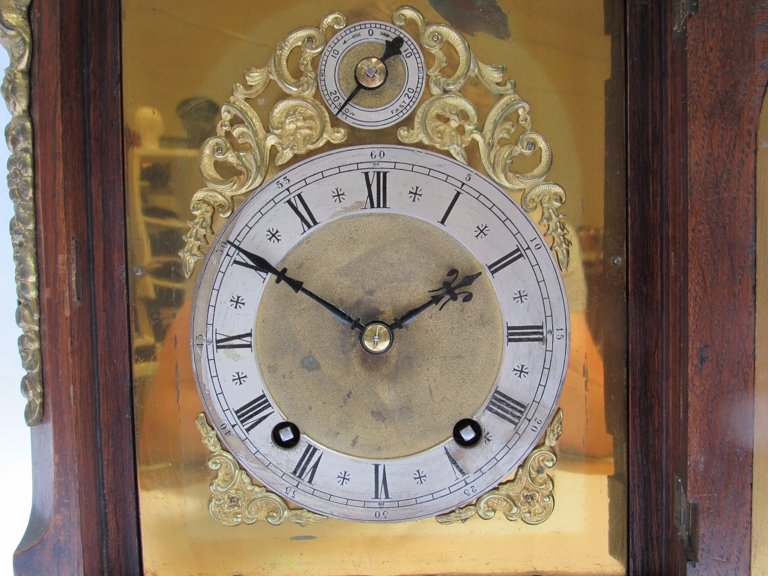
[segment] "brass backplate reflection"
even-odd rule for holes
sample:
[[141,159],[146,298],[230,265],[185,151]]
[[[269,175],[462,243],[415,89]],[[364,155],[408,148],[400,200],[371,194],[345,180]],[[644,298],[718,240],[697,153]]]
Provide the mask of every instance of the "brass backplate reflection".
[[[534,3],[482,0],[483,10],[459,10],[457,1],[409,0],[427,23],[446,23],[463,35],[479,62],[505,65],[519,97],[530,106],[531,130],[544,137],[553,154],[546,178],[567,190],[568,237],[571,241],[568,271],[563,274],[571,312],[571,357],[560,405],[566,415],[555,468],[546,470],[557,486],[557,510],[539,526],[500,519],[439,524],[434,518],[387,525],[357,523],[332,519],[303,526],[290,520],[272,526],[267,519],[234,530],[210,519],[212,471],[207,464],[212,452],[201,442],[196,420],[203,409],[193,375],[188,331],[191,302],[199,268],[185,271],[178,253],[188,247],[193,196],[207,184],[200,174],[200,150],[208,138],[216,137],[223,106],[231,101],[234,84],[249,90],[242,72],[269,69],[279,41],[298,28],[320,29],[327,15],[339,12],[349,24],[366,20],[389,22],[404,0],[286,0],[269,3],[233,0],[227,4],[178,0],[123,0],[122,49],[130,308],[132,317],[134,404],[143,567],[147,575],[233,574],[281,576],[400,575],[581,575],[626,573],[626,424],[624,360],[616,345],[626,339],[622,310],[605,308],[606,301],[622,301],[625,289],[619,269],[610,267],[616,248],[627,240],[616,224],[625,221],[622,145],[615,140],[623,131],[624,72],[621,3],[608,0],[580,3],[565,0]],[[300,160],[343,146],[382,143],[403,145],[397,134],[401,129],[416,130],[416,109],[399,123],[376,132],[351,128],[330,114],[316,92],[303,118],[318,118],[319,146],[293,154],[287,138],[296,123],[270,125],[270,113],[285,97],[301,99],[301,86],[290,96],[272,79],[261,94],[248,100],[271,138],[269,161],[239,172],[236,163],[222,172],[239,191],[245,172],[264,182]],[[471,77],[460,91],[477,109],[479,139],[490,110],[500,99]],[[220,231],[227,209],[234,210],[244,196],[233,193],[224,203],[198,204],[203,224]],[[468,165],[485,173],[478,140],[463,145]],[[540,152],[530,157],[515,156],[515,168],[525,175],[539,164]],[[285,63],[293,79],[301,78],[301,44]],[[455,72],[459,59],[449,42],[440,48],[447,59],[446,75]],[[421,32],[411,19],[403,27],[415,41]],[[423,50],[427,69],[435,66],[435,53]],[[545,212],[540,202],[530,216],[538,223]],[[325,42],[337,31],[332,20],[325,25]],[[467,118],[463,112],[455,131],[462,135]],[[290,494],[277,494],[286,504],[291,515]],[[427,89],[419,106],[435,96]],[[214,143],[209,151],[215,165],[217,151]],[[237,143],[223,154],[240,153]],[[247,518],[262,517],[260,508]],[[511,193],[518,202],[524,191]]]

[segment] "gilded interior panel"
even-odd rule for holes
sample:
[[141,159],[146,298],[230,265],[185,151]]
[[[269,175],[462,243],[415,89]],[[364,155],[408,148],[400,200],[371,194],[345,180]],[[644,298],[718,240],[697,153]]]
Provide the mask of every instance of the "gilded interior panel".
[[[556,508],[550,519],[540,526],[480,519],[446,526],[430,520],[390,525],[361,524],[334,520],[308,526],[256,524],[225,529],[208,515],[209,484],[216,475],[205,465],[209,453],[194,422],[202,407],[194,382],[189,351],[189,307],[198,271],[186,281],[177,252],[183,247],[191,196],[204,184],[198,169],[198,147],[213,131],[220,107],[247,68],[264,66],[278,41],[295,27],[316,26],[327,13],[340,10],[351,22],[368,19],[388,20],[401,2],[304,1],[214,3],[201,0],[124,0],[123,53],[127,188],[134,358],[134,380],[143,555],[147,575],[222,574],[539,574],[624,574],[626,565],[626,425],[624,245],[625,241],[622,12],[612,2],[556,0],[533,3],[474,1],[468,13],[464,2],[440,0],[410,2],[430,21],[447,21],[464,33],[481,61],[505,65],[521,96],[531,104],[532,126],[548,140],[555,156],[549,179],[567,190],[566,223],[574,240],[569,271],[564,275],[571,309],[572,339],[570,364],[561,403],[564,413],[564,433],[558,444],[560,459],[554,471]],[[410,124],[412,116],[392,128],[374,132],[352,131],[348,144],[396,140],[397,126]],[[268,109],[282,94],[279,90],[263,94]],[[479,158],[470,153],[470,164],[481,170]]]

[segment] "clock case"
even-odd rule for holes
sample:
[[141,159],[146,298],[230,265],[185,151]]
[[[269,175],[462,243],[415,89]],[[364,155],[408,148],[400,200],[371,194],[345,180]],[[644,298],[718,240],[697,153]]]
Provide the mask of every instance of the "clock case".
[[[768,75],[768,6],[763,2],[713,0],[697,8],[692,1],[627,0],[625,14],[614,19],[617,27],[625,26],[626,45],[614,44],[626,53],[626,143],[614,142],[625,151],[627,185],[627,246],[606,246],[606,254],[625,254],[614,270],[620,282],[626,273],[626,302],[618,303],[628,318],[628,405],[629,574],[750,574],[750,553],[755,294],[755,190],[756,128]],[[38,1],[29,10],[33,41],[30,73],[32,122],[34,130],[34,179],[44,400],[42,423],[31,428],[34,469],[34,500],[29,526],[13,560],[17,574],[137,574],[142,573],[134,450],[126,238],[121,91],[120,4],[117,0]],[[8,17],[18,3],[2,1],[3,24],[14,30]]]

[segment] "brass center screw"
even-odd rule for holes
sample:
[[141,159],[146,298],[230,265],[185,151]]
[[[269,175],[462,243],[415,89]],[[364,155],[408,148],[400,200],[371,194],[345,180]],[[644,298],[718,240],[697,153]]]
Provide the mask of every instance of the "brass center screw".
[[391,330],[386,324],[379,322],[372,322],[366,326],[361,336],[361,344],[366,351],[372,354],[383,354],[391,348],[393,341],[393,335]]
[[383,85],[387,77],[387,69],[385,64],[379,58],[373,57],[368,57],[360,61],[356,68],[355,74],[360,85],[367,89],[375,89]]

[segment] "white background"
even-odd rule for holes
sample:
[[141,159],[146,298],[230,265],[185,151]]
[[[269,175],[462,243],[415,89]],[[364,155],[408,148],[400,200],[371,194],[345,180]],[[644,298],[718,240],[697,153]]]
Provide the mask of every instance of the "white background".
[[[12,576],[12,555],[21,539],[27,524],[31,507],[31,464],[30,433],[23,416],[25,401],[20,392],[20,383],[23,372],[18,351],[17,339],[21,333],[15,322],[16,298],[15,275],[9,229],[9,223],[13,213],[13,206],[8,194],[6,178],[9,152],[5,144],[0,144],[0,419],[2,423],[4,440],[0,471],[0,494],[2,498],[3,519],[0,523],[0,576]],[[0,126],[3,130],[10,120],[10,115],[4,104],[0,104]],[[8,64],[8,55],[4,49],[0,49],[0,70],[4,71]]]

